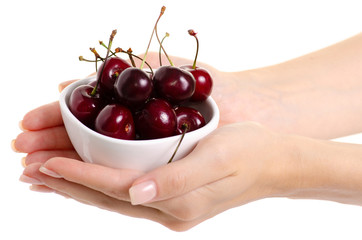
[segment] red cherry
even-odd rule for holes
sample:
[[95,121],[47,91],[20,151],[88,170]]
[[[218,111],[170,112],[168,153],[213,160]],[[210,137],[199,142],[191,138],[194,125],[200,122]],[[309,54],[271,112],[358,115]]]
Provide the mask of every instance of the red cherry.
[[[97,79],[100,77],[100,84],[99,82],[101,93],[110,96],[114,94],[114,84],[116,80],[123,70],[127,69],[128,68],[132,66],[127,62],[121,58],[117,57],[111,57],[109,58],[108,58],[104,67],[102,75],[103,76],[98,76],[100,75],[102,71],[99,70],[97,73]],[[99,68],[99,69],[103,69],[104,62]]]
[[194,77],[196,82],[196,86],[195,91],[193,95],[190,100],[193,101],[202,101],[206,100],[208,96],[210,96],[212,89],[213,85],[213,81],[210,74],[206,69],[202,68],[200,68],[196,66],[199,48],[199,41],[197,35],[197,34],[194,30],[190,29],[191,30],[188,30],[189,35],[194,37],[196,41],[196,52],[194,60],[193,65],[189,65],[181,66],[181,68],[186,70],[190,72]]
[[211,94],[213,86],[213,81],[211,76],[208,70],[204,69],[205,68],[197,67],[193,68],[193,66],[191,65],[186,65],[179,67],[190,72],[194,77],[196,81],[196,84],[195,91],[190,100],[196,102],[198,102],[205,101]]
[[107,136],[120,139],[131,140],[135,140],[135,128],[133,119],[131,111],[127,108],[121,105],[117,104],[111,104],[104,107],[99,113],[95,120],[95,130],[100,133]]
[[69,109],[77,119],[88,127],[93,128],[94,120],[99,112],[104,106],[104,101],[100,97],[98,93],[91,95],[92,91],[93,91],[93,87],[89,85],[81,85],[74,89],[70,95],[69,104]]
[[136,124],[136,128],[138,133],[142,139],[153,139],[167,137],[174,135],[176,128],[176,115],[174,110],[170,104],[166,100],[153,98],[149,100],[141,111],[136,113],[135,120]]
[[190,107],[179,106],[175,110],[177,121],[176,135],[177,134],[181,134],[185,131],[190,132],[200,128],[204,126],[205,124],[205,120],[201,113],[195,109]]
[[195,90],[196,81],[192,74],[185,70],[172,66],[162,66],[155,72],[153,80],[154,82],[154,87],[156,92],[160,97],[165,99],[169,101],[174,104],[178,104],[190,99],[193,94]]
[[152,92],[153,88],[153,84],[151,78],[150,80],[149,74],[138,68],[132,67],[124,70],[119,76],[116,81],[114,86],[116,94],[116,98],[121,102],[132,108],[136,108],[142,106],[150,96]]

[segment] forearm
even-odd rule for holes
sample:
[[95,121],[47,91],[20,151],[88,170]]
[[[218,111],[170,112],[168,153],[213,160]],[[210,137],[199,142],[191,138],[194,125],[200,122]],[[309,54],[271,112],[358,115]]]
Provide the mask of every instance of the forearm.
[[291,155],[293,157],[287,160],[289,168],[285,173],[280,175],[282,180],[281,195],[286,197],[293,198],[314,199],[329,200],[349,204],[362,205],[362,146],[355,144],[339,143],[330,141],[318,140],[297,136],[291,136],[289,142],[290,149],[294,151]]
[[349,39],[313,53],[276,65],[250,71],[246,73],[259,89],[260,93],[268,96],[268,108],[255,107],[264,113],[256,115],[256,120],[276,130],[290,133],[294,133],[312,137],[328,139],[356,133],[362,131],[362,33]]

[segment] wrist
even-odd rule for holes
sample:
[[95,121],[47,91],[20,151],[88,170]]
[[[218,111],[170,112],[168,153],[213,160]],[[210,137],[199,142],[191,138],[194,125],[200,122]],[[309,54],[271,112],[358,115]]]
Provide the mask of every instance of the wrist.
[[311,199],[328,200],[352,204],[362,204],[362,170],[360,156],[362,156],[362,147],[355,144],[339,143],[331,141],[319,140],[303,137],[290,135],[287,145],[288,153],[289,158],[285,160],[285,172],[279,176],[278,188],[275,196],[297,199]]

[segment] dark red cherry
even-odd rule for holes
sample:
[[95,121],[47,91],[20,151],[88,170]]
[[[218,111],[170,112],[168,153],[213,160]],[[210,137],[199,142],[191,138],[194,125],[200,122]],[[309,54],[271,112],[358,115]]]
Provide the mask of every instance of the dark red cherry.
[[117,104],[111,104],[104,107],[99,113],[95,120],[95,130],[100,133],[107,136],[119,139],[130,140],[135,140],[135,128],[133,118],[131,111],[127,108],[121,105]]
[[[118,57],[112,57],[108,58],[104,67],[102,75],[100,79],[100,84],[101,93],[104,94],[109,95],[113,95],[114,93],[114,84],[116,80],[123,70],[127,69],[128,68],[132,66],[129,63],[122,59]],[[97,80],[101,72],[101,68],[102,70],[104,62],[98,69],[97,74]]]
[[196,81],[196,84],[195,91],[190,100],[196,102],[198,102],[205,101],[211,94],[213,86],[213,81],[211,75],[208,70],[205,69],[200,67],[195,67],[195,70],[192,65],[185,65],[180,67],[181,68],[188,71],[189,72],[193,75]]
[[185,70],[172,66],[162,66],[155,72],[153,80],[154,82],[154,87],[156,92],[160,97],[165,99],[169,101],[174,104],[177,104],[185,101],[191,98],[195,90],[196,81],[192,74]]
[[95,119],[100,110],[104,107],[104,103],[103,99],[101,99],[99,94],[97,93],[92,96],[93,87],[89,85],[81,85],[74,89],[70,95],[69,104],[69,109],[77,119],[88,127],[93,128],[94,122]]
[[176,115],[174,110],[170,104],[166,100],[153,98],[148,101],[142,110],[136,113],[135,118],[136,128],[138,133],[142,139],[153,139],[167,137],[174,135],[176,128]]
[[187,132],[190,132],[200,128],[204,126],[205,124],[205,120],[201,113],[195,109],[190,107],[179,106],[175,110],[177,121],[176,135],[177,134],[182,134],[185,130],[185,128]]
[[137,108],[143,105],[150,96],[152,92],[153,88],[153,84],[148,74],[144,71],[140,69],[135,67],[131,67],[126,69],[120,74],[115,83],[114,87],[116,94],[116,98],[122,103],[132,108]]

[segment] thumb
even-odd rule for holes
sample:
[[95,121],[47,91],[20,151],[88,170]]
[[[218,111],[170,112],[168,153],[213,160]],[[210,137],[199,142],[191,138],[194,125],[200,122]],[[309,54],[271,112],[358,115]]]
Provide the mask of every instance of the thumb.
[[227,159],[222,159],[225,154],[225,149],[222,148],[218,149],[213,148],[212,151],[203,144],[199,145],[189,155],[184,158],[172,163],[156,169],[136,179],[129,190],[130,198],[133,205],[148,203],[168,199],[179,196],[205,185],[231,175],[235,170]]

